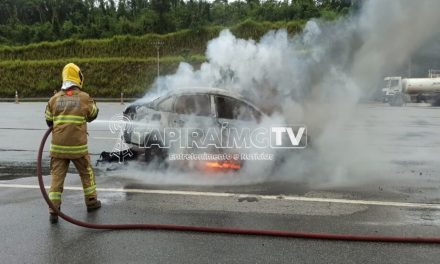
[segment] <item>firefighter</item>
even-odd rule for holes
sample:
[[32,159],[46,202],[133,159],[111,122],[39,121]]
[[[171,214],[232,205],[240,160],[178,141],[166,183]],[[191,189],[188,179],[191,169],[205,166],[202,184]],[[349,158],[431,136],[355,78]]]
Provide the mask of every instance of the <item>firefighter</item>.
[[[48,126],[53,126],[51,147],[50,145],[51,169],[51,185],[49,193],[49,198],[56,207],[60,209],[64,182],[70,161],[74,164],[80,176],[83,188],[87,210],[89,212],[99,209],[101,207],[101,203],[97,198],[95,179],[88,152],[87,139],[87,122],[92,122],[97,116],[99,111],[93,99],[85,92],[81,91],[84,82],[84,78],[79,67],[73,63],[69,63],[64,68],[62,72],[62,84],[61,91],[57,92],[49,101],[45,112],[45,116]],[[50,222],[54,224],[58,222],[58,217],[53,210],[49,208],[50,218]]]

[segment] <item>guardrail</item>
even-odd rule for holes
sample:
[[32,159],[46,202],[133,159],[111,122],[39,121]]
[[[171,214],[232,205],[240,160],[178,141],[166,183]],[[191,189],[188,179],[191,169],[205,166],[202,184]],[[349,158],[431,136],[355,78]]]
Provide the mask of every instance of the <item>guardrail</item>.
[[[141,98],[101,98],[97,97],[99,98],[92,98],[99,103],[100,102],[118,102],[122,104],[127,103],[129,103],[137,100]],[[46,102],[51,98],[47,97],[30,97],[26,98],[19,98],[19,102]],[[17,102],[18,97],[12,97],[8,98],[0,98],[0,102],[8,102],[17,103],[18,101]]]

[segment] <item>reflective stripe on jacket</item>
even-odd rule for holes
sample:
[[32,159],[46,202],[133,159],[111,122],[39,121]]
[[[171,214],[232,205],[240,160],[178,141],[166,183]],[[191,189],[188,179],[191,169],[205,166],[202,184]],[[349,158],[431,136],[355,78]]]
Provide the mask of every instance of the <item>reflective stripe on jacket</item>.
[[53,123],[52,142],[50,149],[51,157],[71,159],[79,158],[87,154],[88,154],[87,139],[87,126],[86,122],[92,122],[97,116],[99,111],[93,99],[86,93],[76,88],[65,91],[61,91],[56,94],[50,99],[46,108],[45,115],[46,121]]

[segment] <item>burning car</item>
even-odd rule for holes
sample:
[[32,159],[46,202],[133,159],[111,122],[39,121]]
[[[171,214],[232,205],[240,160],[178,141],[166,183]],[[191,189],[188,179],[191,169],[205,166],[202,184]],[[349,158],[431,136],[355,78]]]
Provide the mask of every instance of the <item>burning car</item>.
[[[239,150],[235,141],[235,147],[224,142],[227,136],[225,131],[238,131],[238,129],[250,129],[257,126],[265,114],[250,102],[240,95],[222,89],[212,88],[195,88],[191,89],[179,89],[148,102],[137,102],[127,107],[124,112],[124,116],[130,120],[131,126],[126,128],[124,132],[124,139],[126,143],[130,144],[137,153],[143,152],[147,162],[157,159],[161,161],[166,161],[172,153],[180,155],[180,160],[198,160],[193,154],[216,154],[216,159],[204,162],[205,166],[218,169],[229,169],[236,170],[240,168],[240,159],[236,158]],[[243,136],[240,140],[246,140]],[[221,154],[226,156],[217,156]]]

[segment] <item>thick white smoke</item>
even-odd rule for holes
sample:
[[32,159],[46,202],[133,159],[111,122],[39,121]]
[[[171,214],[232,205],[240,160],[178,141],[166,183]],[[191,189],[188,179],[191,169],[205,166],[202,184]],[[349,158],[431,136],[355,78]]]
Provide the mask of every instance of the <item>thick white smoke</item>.
[[198,70],[186,63],[182,63],[175,74],[158,78],[147,97],[182,87],[217,87],[237,92],[254,101],[257,106],[270,115],[283,118],[288,123],[295,124],[304,123],[308,126],[312,141],[313,154],[293,155],[279,173],[282,177],[298,179],[304,177],[321,183],[323,174],[327,180],[333,182],[340,182],[365,176],[384,169],[385,159],[379,152],[371,147],[367,131],[358,131],[354,133],[346,129],[355,122],[359,126],[366,125],[356,110],[360,99],[373,93],[378,87],[380,81],[387,72],[402,66],[418,48],[440,33],[440,17],[438,13],[440,1],[386,0],[371,0],[365,2],[359,12],[332,22],[313,20],[309,21],[301,34],[290,36],[283,30],[269,32],[259,41],[236,38],[229,30],[222,31],[218,37],[210,41],[206,53],[207,60]]

